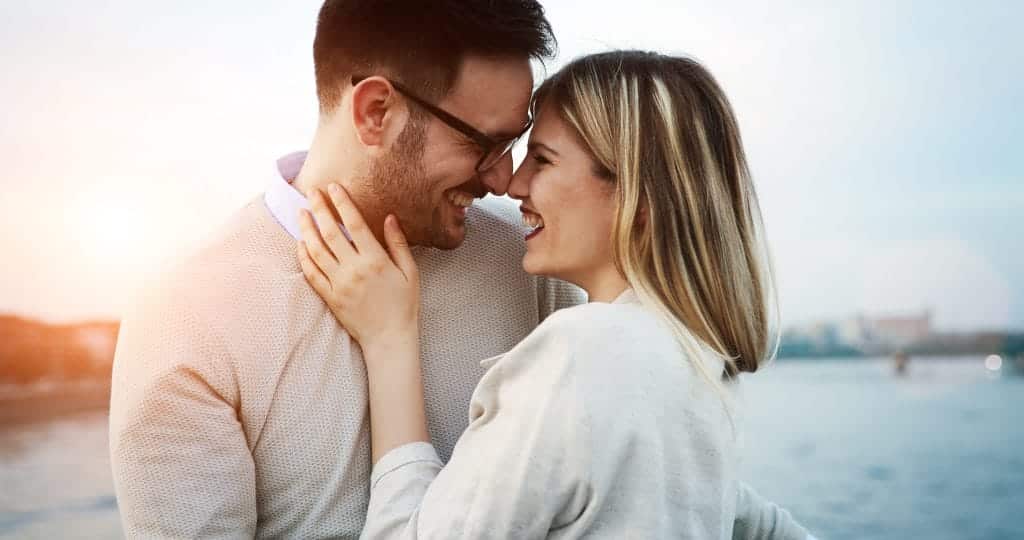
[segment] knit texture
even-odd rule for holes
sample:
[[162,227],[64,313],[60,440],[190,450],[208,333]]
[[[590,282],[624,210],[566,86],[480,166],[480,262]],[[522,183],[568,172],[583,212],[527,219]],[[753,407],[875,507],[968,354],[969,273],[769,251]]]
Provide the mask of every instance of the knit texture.
[[[366,378],[360,350],[305,281],[296,259],[294,239],[274,220],[260,197],[241,209],[210,242],[142,291],[135,309],[124,318],[115,355],[110,420],[110,449],[116,491],[125,532],[129,537],[237,537],[357,538],[365,521],[371,467]],[[553,310],[582,302],[584,293],[569,284],[525,274],[520,267],[525,248],[517,210],[506,200],[489,198],[468,210],[466,242],[455,251],[414,248],[422,279],[422,357],[428,423],[433,445],[445,461],[468,424],[467,412],[473,391],[485,371],[479,361],[506,352],[523,339]]]
[[[722,398],[693,365],[703,361],[711,373],[723,373],[724,365],[718,358],[687,359],[670,331],[627,290],[614,304],[592,303],[558,312],[493,364],[479,384],[471,402],[472,421],[445,467],[420,445],[412,444],[394,449],[376,464],[364,540],[431,538],[435,539],[576,538],[732,539],[737,503],[738,443]],[[724,385],[732,395],[736,381]]]

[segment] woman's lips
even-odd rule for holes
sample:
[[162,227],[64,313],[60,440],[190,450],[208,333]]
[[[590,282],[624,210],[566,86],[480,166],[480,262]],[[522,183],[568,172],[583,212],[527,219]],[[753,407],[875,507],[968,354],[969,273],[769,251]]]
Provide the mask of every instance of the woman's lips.
[[537,235],[544,229],[545,225],[542,217],[538,214],[525,208],[521,207],[523,223],[528,227],[533,228],[533,230],[526,236],[526,240],[529,240]]
[[544,226],[544,220],[540,215],[530,211],[526,210],[521,210],[522,214],[522,220],[525,225],[531,228],[536,228]]

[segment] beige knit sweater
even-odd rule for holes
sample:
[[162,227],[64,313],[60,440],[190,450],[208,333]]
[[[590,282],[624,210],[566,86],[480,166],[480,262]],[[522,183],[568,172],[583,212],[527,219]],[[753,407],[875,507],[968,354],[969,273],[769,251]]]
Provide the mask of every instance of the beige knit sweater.
[[[240,210],[203,249],[176,265],[139,295],[136,308],[124,318],[115,357],[110,419],[110,449],[116,493],[126,536],[149,538],[357,538],[363,527],[369,498],[371,468],[365,373],[360,352],[305,280],[295,259],[295,240],[272,218],[261,196]],[[429,431],[440,459],[445,461],[468,424],[467,412],[473,390],[485,372],[479,361],[510,350],[555,309],[583,301],[580,290],[560,282],[531,276],[520,270],[524,246],[517,210],[505,200],[488,198],[467,213],[468,233],[463,247],[453,251],[415,249],[422,280],[422,356]],[[746,538],[803,538],[779,534],[797,527],[786,513],[741,488],[739,518],[749,524]]]
[[[363,526],[369,493],[370,461],[365,370],[358,349],[305,280],[295,257],[295,240],[274,220],[261,197],[241,209],[209,244],[148,287],[134,312],[124,318],[115,357],[110,420],[110,449],[116,489],[126,535],[138,537],[357,537]],[[446,459],[468,422],[466,415],[472,391],[484,372],[478,360],[508,351],[555,308],[583,302],[581,291],[564,283],[531,276],[520,270],[524,246],[516,208],[503,200],[489,199],[467,213],[467,240],[458,251],[416,249],[422,282],[422,357],[429,429],[439,454]]]

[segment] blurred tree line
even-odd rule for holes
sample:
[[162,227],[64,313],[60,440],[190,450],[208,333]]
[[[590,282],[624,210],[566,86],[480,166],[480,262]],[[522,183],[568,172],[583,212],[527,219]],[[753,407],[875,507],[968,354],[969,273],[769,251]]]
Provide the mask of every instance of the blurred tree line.
[[14,316],[0,316],[0,384],[26,384],[41,381],[102,380],[110,378],[114,350],[119,324],[115,322],[90,322],[75,324],[54,325]]

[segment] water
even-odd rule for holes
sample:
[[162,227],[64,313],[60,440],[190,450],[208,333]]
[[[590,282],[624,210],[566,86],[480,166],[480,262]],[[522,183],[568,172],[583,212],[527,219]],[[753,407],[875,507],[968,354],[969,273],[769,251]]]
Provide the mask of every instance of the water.
[[992,376],[980,358],[955,361],[920,360],[912,362],[907,378],[895,377],[888,362],[781,363],[746,380],[747,422],[744,476],[764,495],[785,505],[821,539],[1024,539],[1024,426],[1020,419],[1024,411],[1024,377]]
[[0,538],[47,538],[88,539],[117,538],[121,534],[107,451],[107,414],[103,411],[93,411],[69,416],[49,422],[0,426]]
[[[991,376],[979,358],[954,361],[914,361],[906,378],[895,377],[886,361],[783,362],[746,379],[745,478],[766,496],[787,507],[821,539],[1024,539],[1024,428],[1019,419],[1024,410],[1024,377]],[[120,534],[107,457],[106,414],[95,411],[48,422],[0,427],[0,538],[113,538]]]

